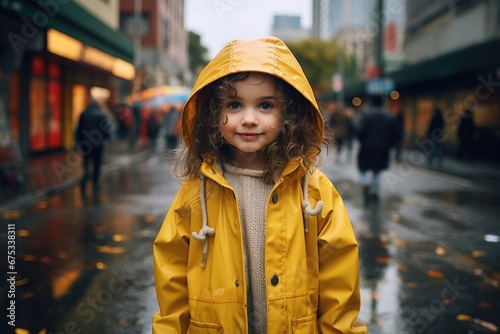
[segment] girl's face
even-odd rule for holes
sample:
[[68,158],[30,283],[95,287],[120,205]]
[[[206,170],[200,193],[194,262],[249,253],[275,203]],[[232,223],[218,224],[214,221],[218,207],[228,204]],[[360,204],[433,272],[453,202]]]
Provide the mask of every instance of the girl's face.
[[262,149],[276,140],[281,130],[282,122],[282,103],[278,101],[276,86],[272,77],[266,74],[254,73],[250,73],[248,77],[235,83],[236,96],[231,98],[222,100],[222,134],[225,140],[232,146],[234,158],[240,167],[251,169],[265,169],[267,157],[262,154]]

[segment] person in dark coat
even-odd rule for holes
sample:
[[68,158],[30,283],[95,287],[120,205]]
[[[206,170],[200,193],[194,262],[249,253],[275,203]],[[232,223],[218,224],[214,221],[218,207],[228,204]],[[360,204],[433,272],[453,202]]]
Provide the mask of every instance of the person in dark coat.
[[99,180],[104,148],[104,141],[110,140],[113,125],[111,121],[102,110],[97,101],[92,99],[85,110],[81,113],[78,124],[76,135],[78,151],[83,155],[83,162],[84,174],[80,183],[82,194],[85,198],[85,189],[87,181],[90,175],[89,170],[90,163],[93,163],[93,169],[92,180],[94,195],[100,190]]
[[431,141],[432,145],[432,149],[429,153],[428,159],[428,163],[429,167],[431,167],[435,159],[438,164],[438,167],[441,167],[443,160],[442,146],[444,129],[444,119],[440,108],[435,108],[433,115],[430,121],[427,133],[427,138]]
[[343,152],[344,145],[350,148],[350,141],[352,137],[353,131],[353,123],[351,118],[348,112],[345,108],[339,108],[331,115],[328,121],[330,126],[333,130],[334,137],[337,148],[337,160],[338,162]]
[[459,146],[457,154],[457,158],[460,160],[472,160],[473,158],[474,141],[475,125],[473,119],[472,110],[466,109],[463,115],[461,116],[457,134],[458,134]]
[[[358,121],[356,134],[360,144],[358,155],[358,168],[360,172],[360,182],[363,187],[363,192],[366,200],[371,199],[378,199],[378,195],[380,186],[380,173],[389,167],[389,156],[391,148],[396,142],[399,136],[396,122],[389,112],[383,108],[382,96],[376,95],[372,97],[372,105],[370,109],[362,113]],[[369,176],[371,171],[371,182]]]
[[174,149],[178,146],[179,126],[180,112],[174,105],[167,114],[166,112],[163,117],[163,124],[165,131],[165,145],[166,149],[170,150]]

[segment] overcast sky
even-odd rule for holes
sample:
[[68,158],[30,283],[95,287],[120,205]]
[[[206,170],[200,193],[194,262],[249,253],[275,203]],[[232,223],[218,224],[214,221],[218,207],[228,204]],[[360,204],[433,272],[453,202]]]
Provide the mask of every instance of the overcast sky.
[[201,43],[209,49],[209,55],[211,59],[214,56],[230,41],[234,39],[248,39],[261,37],[270,35],[274,15],[296,15],[301,17],[301,23],[302,27],[307,29],[311,27],[311,23],[312,1],[306,0],[185,0],[185,21],[186,29],[195,32],[201,36]]

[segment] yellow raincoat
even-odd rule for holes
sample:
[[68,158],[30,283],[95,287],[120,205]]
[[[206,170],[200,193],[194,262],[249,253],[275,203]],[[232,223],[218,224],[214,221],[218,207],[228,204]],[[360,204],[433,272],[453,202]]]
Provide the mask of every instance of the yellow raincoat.
[[[357,319],[360,306],[358,256],[358,247],[343,201],[328,178],[319,169],[309,174],[300,159],[293,159],[285,168],[269,195],[266,214],[265,265],[267,300],[267,334],[297,333],[367,333],[367,329]],[[160,310],[153,317],[153,333],[248,333],[247,294],[242,233],[236,194],[215,163],[204,162],[200,170],[201,178],[187,181],[183,184],[170,208],[153,246],[156,291]],[[202,72],[183,111],[182,122],[184,141],[188,147],[193,134],[188,125],[194,114],[197,92],[208,84],[231,73],[253,71],[271,74],[288,82],[307,98],[316,112],[318,125],[323,129],[323,120],[310,86],[297,61],[282,41],[269,37],[250,41],[233,41],[222,50]],[[206,241],[195,240],[192,234],[205,229],[213,229],[214,235],[206,235]],[[309,205],[320,209],[315,213],[305,208]]]

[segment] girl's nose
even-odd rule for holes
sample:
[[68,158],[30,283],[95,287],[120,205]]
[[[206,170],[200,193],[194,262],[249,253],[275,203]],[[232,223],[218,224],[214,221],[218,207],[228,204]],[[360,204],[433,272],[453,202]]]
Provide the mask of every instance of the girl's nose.
[[243,116],[241,121],[242,125],[255,125],[258,123],[257,112],[252,108],[245,108],[245,109],[243,112]]

